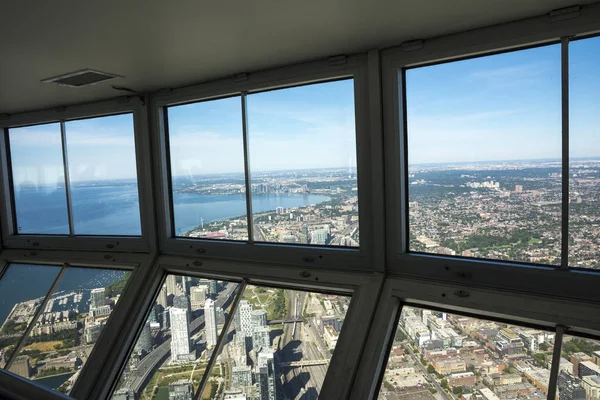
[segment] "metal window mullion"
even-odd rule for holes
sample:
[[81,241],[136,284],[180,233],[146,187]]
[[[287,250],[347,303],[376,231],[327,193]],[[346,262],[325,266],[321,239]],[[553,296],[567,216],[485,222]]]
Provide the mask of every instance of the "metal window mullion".
[[569,152],[569,56],[568,52],[569,40],[568,36],[561,38],[561,92],[562,114],[562,186],[561,237],[561,269],[567,269],[569,262],[569,173],[570,169]]
[[[238,308],[240,302],[246,288],[247,281],[245,278],[239,285],[237,293],[232,304],[228,319],[226,321],[219,336],[215,347],[208,363],[197,391],[194,396],[194,400],[198,400],[203,392],[208,381],[211,372],[214,367],[217,358],[221,352],[227,335]],[[205,327],[206,325],[206,315],[205,317]]]
[[548,386],[548,391],[547,400],[555,400],[556,396],[557,388],[557,382],[559,371],[563,337],[566,329],[564,326],[560,325],[556,327],[552,362],[550,374],[550,378]]
[[69,235],[74,237],[74,226],[72,210],[72,202],[69,171],[68,161],[67,140],[66,135],[65,122],[61,120],[60,124],[61,138],[62,147],[63,165],[64,170],[65,190],[66,194],[67,210],[69,226]]
[[38,308],[23,335],[19,341],[14,349],[14,351],[4,368],[4,369],[8,370],[18,355],[21,349],[27,340],[36,322],[41,314],[44,310],[49,300],[69,265],[65,263],[59,272],[48,291],[44,299]]
[[243,146],[244,158],[245,187],[247,220],[248,230],[248,243],[254,243],[254,233],[252,209],[251,186],[250,170],[249,151],[248,134],[247,113],[246,92],[242,92],[241,95],[242,121]]

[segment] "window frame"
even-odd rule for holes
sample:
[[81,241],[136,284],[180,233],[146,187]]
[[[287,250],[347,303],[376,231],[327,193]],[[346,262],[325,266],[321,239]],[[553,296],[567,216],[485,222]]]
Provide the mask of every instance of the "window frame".
[[109,354],[104,349],[111,348],[121,341],[121,332],[126,331],[133,306],[137,299],[135,295],[145,284],[145,277],[148,273],[152,265],[153,256],[144,254],[116,253],[104,253],[84,251],[57,251],[47,250],[33,251],[26,249],[6,249],[0,256],[0,265],[6,267],[12,263],[57,266],[71,265],[75,268],[118,269],[130,271],[131,275],[109,319],[98,340],[94,346],[87,361],[82,368],[79,376],[68,397],[58,392],[41,386],[34,381],[26,379],[0,368],[0,387],[19,387],[23,384],[24,393],[31,393],[35,398],[44,399],[50,399],[79,398],[83,387],[89,386],[91,381],[95,383]]
[[[329,399],[346,399],[351,390],[351,382],[348,378],[356,373],[364,342],[368,334],[369,325],[358,321],[369,321],[376,306],[377,296],[371,295],[380,291],[383,280],[379,274],[374,275],[357,272],[343,275],[331,270],[324,270],[306,275],[306,270],[294,267],[280,268],[267,264],[254,263],[250,266],[246,263],[211,260],[201,260],[175,256],[160,256],[156,261],[137,297],[141,299],[129,313],[135,317],[129,320],[130,326],[119,346],[111,347],[110,354],[101,375],[95,377],[94,385],[88,386],[85,392],[76,392],[80,398],[103,399],[109,398],[126,363],[164,280],[168,274],[193,275],[209,279],[226,280],[233,282],[243,282],[247,285],[259,285],[309,291],[331,292],[351,295],[352,299],[344,321],[344,326],[354,326],[354,330],[342,329],[324,381],[320,395]],[[236,309],[232,309],[231,314],[235,313]]]
[[[577,17],[553,22],[549,15],[541,16],[426,40],[415,45],[407,45],[384,50],[382,54],[382,62],[385,181],[386,215],[389,221],[386,225],[386,249],[387,270],[393,274],[414,278],[432,279],[460,284],[469,284],[535,293],[545,295],[559,292],[572,298],[596,302],[600,300],[600,293],[592,289],[600,275],[590,269],[567,268],[564,258],[561,267],[496,260],[449,256],[412,252],[408,251],[408,192],[406,156],[408,152],[406,137],[406,97],[404,93],[404,70],[411,68],[524,49],[557,43],[561,43],[561,55],[563,92],[562,96],[563,130],[568,119],[568,110],[565,98],[564,85],[568,70],[564,69],[568,54],[565,43],[569,39],[589,36],[600,31],[600,6],[583,6]],[[568,198],[568,179],[563,179],[563,212]],[[568,144],[565,149],[563,136],[563,172],[568,163]],[[563,230],[568,217],[563,216],[561,220]]]
[[[158,219],[160,248],[166,253],[191,256],[206,255],[224,259],[248,261],[268,261],[317,268],[336,267],[359,270],[383,270],[382,262],[373,267],[374,248],[378,247],[377,237],[383,240],[383,226],[373,216],[382,210],[372,205],[384,201],[377,198],[381,196],[383,185],[382,173],[376,174],[378,167],[373,160],[381,159],[381,140],[376,129],[370,133],[370,127],[377,118],[377,110],[370,109],[369,99],[374,96],[368,83],[374,73],[377,77],[378,71],[363,53],[347,57],[340,64],[324,60],[249,74],[244,74],[231,78],[188,87],[160,91],[151,96],[150,111],[154,149],[155,173],[157,177],[156,196],[160,215]],[[291,87],[337,80],[353,77],[356,137],[357,176],[359,191],[359,221],[361,233],[361,243],[358,249],[303,245],[291,245],[245,241],[221,241],[217,240],[175,237],[173,233],[172,209],[170,187],[169,147],[165,114],[167,107],[177,105]],[[240,119],[242,114],[240,104]]]
[[[153,202],[149,137],[147,131],[147,114],[145,105],[146,101],[143,97],[124,97],[95,103],[58,108],[51,110],[11,115],[6,119],[0,121],[0,130],[5,136],[0,142],[0,175],[2,179],[0,186],[0,198],[3,204],[0,208],[0,221],[4,248],[11,249],[23,248],[30,249],[62,249],[66,250],[77,249],[93,251],[125,251],[134,252],[145,251],[149,252],[157,249],[155,227],[155,220]],[[12,167],[10,163],[10,151],[8,139],[8,129],[50,123],[56,123],[115,115],[131,114],[133,123],[140,218],[141,236],[101,235],[75,235],[19,234],[15,231],[16,213],[12,191]],[[67,160],[63,160],[66,166]]]

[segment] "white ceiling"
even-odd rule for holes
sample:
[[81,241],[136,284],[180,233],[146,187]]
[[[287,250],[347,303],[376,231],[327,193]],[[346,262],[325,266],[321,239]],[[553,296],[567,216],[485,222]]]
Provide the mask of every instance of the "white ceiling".
[[[110,84],[131,88],[137,91],[149,91],[201,82],[242,72],[247,72],[339,54],[346,54],[398,44],[406,40],[431,37],[543,14],[553,9],[572,5],[574,0],[261,0],[115,0],[93,1],[69,0],[45,1],[20,0],[6,3],[0,13],[0,113],[12,113],[84,102],[127,94],[111,88]],[[42,79],[86,68],[90,68],[126,77],[104,84],[81,88],[70,88],[40,83]]]

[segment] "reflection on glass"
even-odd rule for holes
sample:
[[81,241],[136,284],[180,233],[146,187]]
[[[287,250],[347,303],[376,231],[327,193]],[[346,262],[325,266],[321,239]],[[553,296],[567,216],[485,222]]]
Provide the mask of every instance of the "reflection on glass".
[[240,96],[170,107],[168,112],[170,160],[172,179],[173,201],[175,232],[178,236],[212,239],[247,240],[248,235],[247,228],[242,127],[241,106]]
[[64,173],[60,124],[55,123],[17,128],[11,128],[9,132],[10,152],[17,224],[17,232],[23,234],[35,233],[40,234],[69,234],[69,228]]
[[555,333],[540,330],[411,307],[403,307],[384,375],[378,398],[388,400],[409,399],[430,400],[472,398],[491,400],[508,399],[526,399],[545,400],[548,392],[551,359]]
[[[14,347],[21,338],[60,271],[60,267],[32,265],[11,264],[0,280],[0,369],[4,367],[14,352]],[[18,360],[14,362],[9,370],[20,375],[26,375],[21,373]]]
[[69,121],[65,123],[69,172],[75,234],[100,235],[141,235],[134,137],[133,114],[122,114],[88,119]]
[[600,104],[600,73],[596,67],[598,59],[592,55],[600,53],[600,37],[572,41],[569,46],[569,64],[570,156],[569,229],[569,263],[570,267],[600,268],[600,248],[598,244],[600,237],[600,114],[598,111]]
[[[197,390],[224,324],[229,317],[232,303],[240,284],[186,276],[168,275],[165,282],[158,295],[118,383],[117,389],[113,394],[112,399],[163,398],[192,399],[193,393]],[[177,393],[182,397],[176,397],[171,393]]]
[[317,399],[350,302],[350,297],[292,290],[253,286],[247,286],[244,292],[222,350],[217,359],[201,399],[212,399],[226,397],[264,400],[289,399]]
[[[85,363],[123,290],[129,276],[128,271],[73,267],[67,269],[34,326],[21,351],[10,369],[17,369],[19,375],[33,380],[37,383],[64,393],[69,393],[78,377],[81,369]],[[20,284],[20,288],[27,285]],[[27,284],[31,284],[31,279]]]
[[411,251],[470,257],[560,265],[561,223],[561,100],[560,45],[542,47],[406,70],[407,131],[408,139],[409,245]]
[[597,400],[600,396],[600,341],[565,335],[563,338],[557,383],[557,398],[560,400]]
[[252,191],[252,205],[255,240],[264,242],[340,246],[359,246],[358,200],[353,79],[316,84],[247,95],[248,134],[250,150],[249,154]]

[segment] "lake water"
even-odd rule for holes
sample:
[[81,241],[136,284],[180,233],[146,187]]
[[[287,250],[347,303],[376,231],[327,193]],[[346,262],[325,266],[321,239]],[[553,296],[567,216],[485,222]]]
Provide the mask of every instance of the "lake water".
[[[104,185],[102,186],[73,186],[72,191],[73,217],[75,233],[81,235],[91,234],[100,235],[141,235],[137,187],[133,185]],[[17,189],[15,199],[17,214],[18,233],[69,234],[65,189],[61,188],[23,186]],[[174,210],[176,233],[180,235],[200,225],[203,218],[204,223],[245,215],[246,211],[245,195],[200,195],[192,193],[174,193]],[[330,200],[329,196],[294,194],[253,196],[252,203],[253,212],[257,213],[274,210],[278,207],[291,208],[321,203]]]

